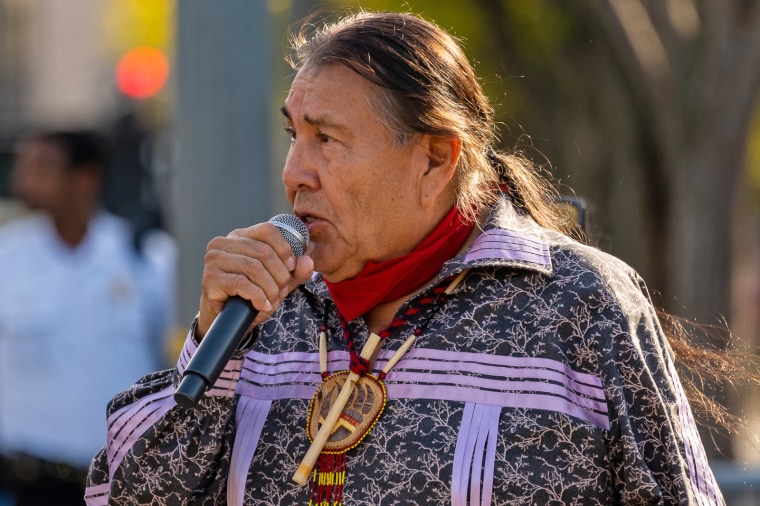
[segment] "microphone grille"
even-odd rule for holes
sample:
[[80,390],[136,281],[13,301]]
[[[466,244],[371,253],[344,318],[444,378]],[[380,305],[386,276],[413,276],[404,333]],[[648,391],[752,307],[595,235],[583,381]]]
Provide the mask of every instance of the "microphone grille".
[[299,256],[303,255],[308,245],[309,237],[308,230],[303,222],[295,216],[290,214],[279,214],[268,220],[275,225],[290,245],[295,256]]

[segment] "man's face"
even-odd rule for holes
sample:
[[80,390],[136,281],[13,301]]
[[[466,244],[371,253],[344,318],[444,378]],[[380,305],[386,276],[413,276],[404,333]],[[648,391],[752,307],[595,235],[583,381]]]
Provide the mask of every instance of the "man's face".
[[369,260],[383,261],[403,254],[414,248],[422,238],[416,218],[420,212],[419,193],[419,175],[425,171],[428,164],[425,148],[415,142],[404,148],[396,147],[388,131],[378,120],[376,87],[343,65],[333,64],[319,67],[307,66],[300,70],[293,83],[283,109],[288,131],[292,134],[291,145],[283,172],[287,195],[296,215],[303,219],[309,228],[310,242],[307,252],[314,258],[315,269],[333,283],[354,277]]
[[66,161],[65,156],[57,146],[43,141],[32,140],[24,143],[20,148],[16,158],[13,174],[13,191],[31,209],[53,213],[65,205],[67,201],[67,194],[70,190],[70,178],[66,168]]

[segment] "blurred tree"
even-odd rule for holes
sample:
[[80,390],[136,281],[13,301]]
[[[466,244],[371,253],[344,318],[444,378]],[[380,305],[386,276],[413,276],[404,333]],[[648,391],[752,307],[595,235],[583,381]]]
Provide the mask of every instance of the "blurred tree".
[[[657,302],[671,312],[709,322],[731,315],[731,227],[738,187],[744,180],[751,124],[760,88],[760,2],[737,0],[595,0],[567,2],[562,0],[476,0],[455,2],[367,0],[360,3],[365,8],[409,10],[426,16],[462,38],[494,103],[505,143],[524,151],[541,165],[549,165],[559,184],[570,186],[590,202],[597,225],[596,243],[637,267],[660,298]],[[726,441],[717,444],[725,457],[732,453]]]
[[666,259],[666,271],[659,274],[659,282],[667,294],[679,297],[689,314],[701,316],[710,313],[729,314],[730,222],[738,183],[742,178],[747,152],[749,130],[760,87],[760,3],[736,0],[719,2],[684,0],[652,1],[609,0],[605,2],[588,2],[589,9],[582,13],[597,21],[614,57],[637,115],[633,117],[640,156],[636,163],[648,177],[647,181],[662,187],[659,201],[648,200],[645,191],[642,209],[649,209],[647,227],[656,230],[660,241],[652,249]]
[[[760,3],[736,0],[720,2],[685,0],[611,0],[583,2],[543,2],[545,8],[561,11],[573,24],[575,34],[586,34],[590,40],[602,40],[582,54],[573,49],[584,39],[566,37],[571,58],[558,58],[541,72],[558,90],[563,103],[552,102],[552,110],[574,113],[575,117],[559,113],[560,127],[573,128],[585,117],[595,128],[594,135],[602,148],[587,175],[594,175],[603,193],[589,191],[601,204],[611,223],[623,224],[634,217],[633,227],[617,228],[616,238],[626,234],[646,245],[637,264],[645,266],[647,278],[664,296],[663,303],[668,310],[706,322],[730,315],[732,242],[731,224],[739,185],[743,180],[750,127],[760,87]],[[529,58],[519,49],[527,41],[504,25],[493,27],[494,37],[501,37],[502,47],[516,48],[513,60],[529,66]],[[483,0],[477,3],[492,14],[486,18],[495,24],[514,17],[514,2]],[[633,194],[626,196],[615,190],[619,177],[638,178],[638,184],[626,185]],[[731,456],[731,447],[727,438],[716,437],[714,455]]]

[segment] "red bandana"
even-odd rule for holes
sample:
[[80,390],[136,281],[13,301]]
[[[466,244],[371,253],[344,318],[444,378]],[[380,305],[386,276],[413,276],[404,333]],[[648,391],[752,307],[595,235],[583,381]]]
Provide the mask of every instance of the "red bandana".
[[455,206],[426,238],[411,252],[396,258],[382,262],[370,261],[356,277],[336,283],[325,282],[340,313],[346,321],[350,321],[362,315],[379,304],[393,301],[413,292],[438,273],[443,263],[451,258],[457,253],[469,236],[474,226],[474,222],[467,222]]

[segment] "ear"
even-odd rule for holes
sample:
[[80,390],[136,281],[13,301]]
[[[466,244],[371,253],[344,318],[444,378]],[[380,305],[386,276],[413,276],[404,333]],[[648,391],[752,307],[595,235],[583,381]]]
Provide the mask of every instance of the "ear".
[[443,198],[449,206],[453,201],[454,190],[452,182],[461,152],[461,142],[458,138],[429,135],[425,135],[422,140],[427,152],[427,169],[421,176],[420,193],[421,203],[426,207],[432,206]]

